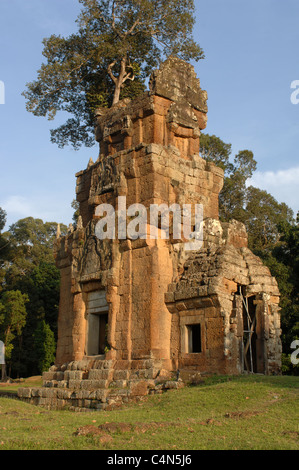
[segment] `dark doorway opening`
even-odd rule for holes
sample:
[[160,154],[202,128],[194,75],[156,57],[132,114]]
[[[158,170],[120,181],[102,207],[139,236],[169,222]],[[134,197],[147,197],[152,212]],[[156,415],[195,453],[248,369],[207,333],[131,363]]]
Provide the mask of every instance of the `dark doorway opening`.
[[99,350],[98,354],[104,354],[107,346],[107,336],[108,318],[108,314],[102,314],[100,315],[99,316]]
[[88,314],[88,332],[87,355],[90,356],[101,355],[105,353],[105,351],[107,344],[108,315],[108,314],[103,313],[101,314]]
[[199,324],[192,324],[194,325],[189,325],[187,326],[188,330],[188,352],[191,353],[198,353],[202,352],[201,339],[201,325]]
[[253,296],[249,297],[243,298],[243,329],[244,333],[243,337],[244,351],[244,370],[248,372],[255,373],[257,372],[257,353],[256,344],[257,340],[256,327],[256,307],[254,303],[255,298],[256,297]]
[[263,353],[262,355],[263,347],[263,343],[262,338],[258,338],[257,331],[258,324],[257,305],[256,296],[246,296],[246,291],[244,286],[239,286],[238,293],[240,297],[241,301],[240,305],[242,309],[243,327],[242,359],[244,372],[255,373],[264,372]]

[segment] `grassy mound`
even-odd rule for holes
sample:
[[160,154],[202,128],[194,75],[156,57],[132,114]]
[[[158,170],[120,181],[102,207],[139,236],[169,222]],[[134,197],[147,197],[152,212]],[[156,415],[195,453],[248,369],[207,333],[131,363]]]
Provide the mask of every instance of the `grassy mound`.
[[53,450],[90,450],[96,449],[111,450],[257,450],[299,450],[299,377],[269,377],[252,375],[236,377],[215,377],[206,379],[202,384],[149,397],[140,403],[112,411],[76,413],[65,411],[50,411],[27,404],[15,399],[0,398],[0,449]]

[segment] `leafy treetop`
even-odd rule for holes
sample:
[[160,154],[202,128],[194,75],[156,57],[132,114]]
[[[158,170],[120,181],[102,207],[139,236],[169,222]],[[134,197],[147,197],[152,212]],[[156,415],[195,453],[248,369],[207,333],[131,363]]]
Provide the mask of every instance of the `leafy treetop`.
[[37,116],[47,116],[52,120],[58,111],[65,111],[73,115],[67,122],[51,132],[51,141],[62,147],[70,143],[76,150],[83,144],[90,146],[94,145],[93,128],[94,110],[98,107],[108,107],[115,104],[123,97],[134,97],[144,91],[144,81],[152,69],[158,65],[161,60],[171,55],[177,56],[185,60],[198,60],[204,57],[202,49],[193,39],[192,34],[195,21],[193,0],[78,0],[82,5],[82,11],[77,19],[78,31],[66,38],[53,35],[43,41],[44,47],[43,54],[48,62],[42,64],[36,80],[28,84],[23,94],[27,101],[27,110]]

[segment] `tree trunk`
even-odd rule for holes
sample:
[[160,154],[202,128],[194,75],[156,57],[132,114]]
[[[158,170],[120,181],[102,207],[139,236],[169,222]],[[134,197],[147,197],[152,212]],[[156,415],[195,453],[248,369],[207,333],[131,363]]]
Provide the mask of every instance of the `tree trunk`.
[[114,93],[112,106],[118,103],[120,98],[121,85],[121,81],[119,79],[118,81],[115,85],[115,89]]
[[118,78],[114,77],[115,88],[112,106],[118,103],[120,98],[121,87],[125,80],[126,80],[125,75],[126,77],[126,67],[127,61],[125,57],[121,60],[121,63],[120,72]]
[[6,365],[4,364],[1,365],[2,370],[1,375],[1,381],[4,382],[6,381]]

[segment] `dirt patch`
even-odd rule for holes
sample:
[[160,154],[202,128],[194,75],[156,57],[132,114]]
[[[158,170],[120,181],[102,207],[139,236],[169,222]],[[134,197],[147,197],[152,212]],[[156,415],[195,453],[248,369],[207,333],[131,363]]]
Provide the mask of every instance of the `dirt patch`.
[[136,425],[134,427],[134,431],[143,433],[150,430],[155,430],[169,427],[178,426],[178,424],[176,423],[167,423],[169,422],[162,423],[156,422],[153,422],[149,423],[136,423]]
[[109,443],[109,442],[113,441],[113,437],[111,435],[107,434],[101,429],[98,427],[91,425],[85,425],[87,426],[80,427],[74,434],[74,435],[79,436],[94,436],[98,437],[100,442],[103,444]]
[[103,432],[114,433],[119,433],[130,432],[133,430],[131,425],[126,423],[106,423],[101,425],[97,428],[99,429]]
[[227,418],[239,419],[240,418],[251,418],[251,417],[259,415],[263,413],[262,411],[245,411],[241,412],[234,412],[226,413],[224,416]]
[[96,436],[110,436],[117,433],[120,434],[128,432],[133,432],[144,433],[148,431],[156,430],[162,428],[173,426],[178,424],[172,423],[162,423],[152,422],[150,423],[137,423],[133,425],[126,423],[105,423],[98,426],[90,425],[83,426],[79,428],[75,431],[74,435],[79,436],[95,435]]
[[102,431],[98,427],[91,425],[87,425],[77,429],[74,434],[74,435],[79,436],[96,435],[100,435],[104,432]]
[[15,411],[8,411],[10,412],[5,412],[4,415],[19,416],[19,412]]
[[222,426],[222,423],[221,422],[211,418],[210,418],[205,421],[199,422],[199,424],[204,425],[211,425]]
[[282,434],[286,436],[288,436],[295,439],[296,440],[298,440],[299,438],[299,431],[284,431]]

